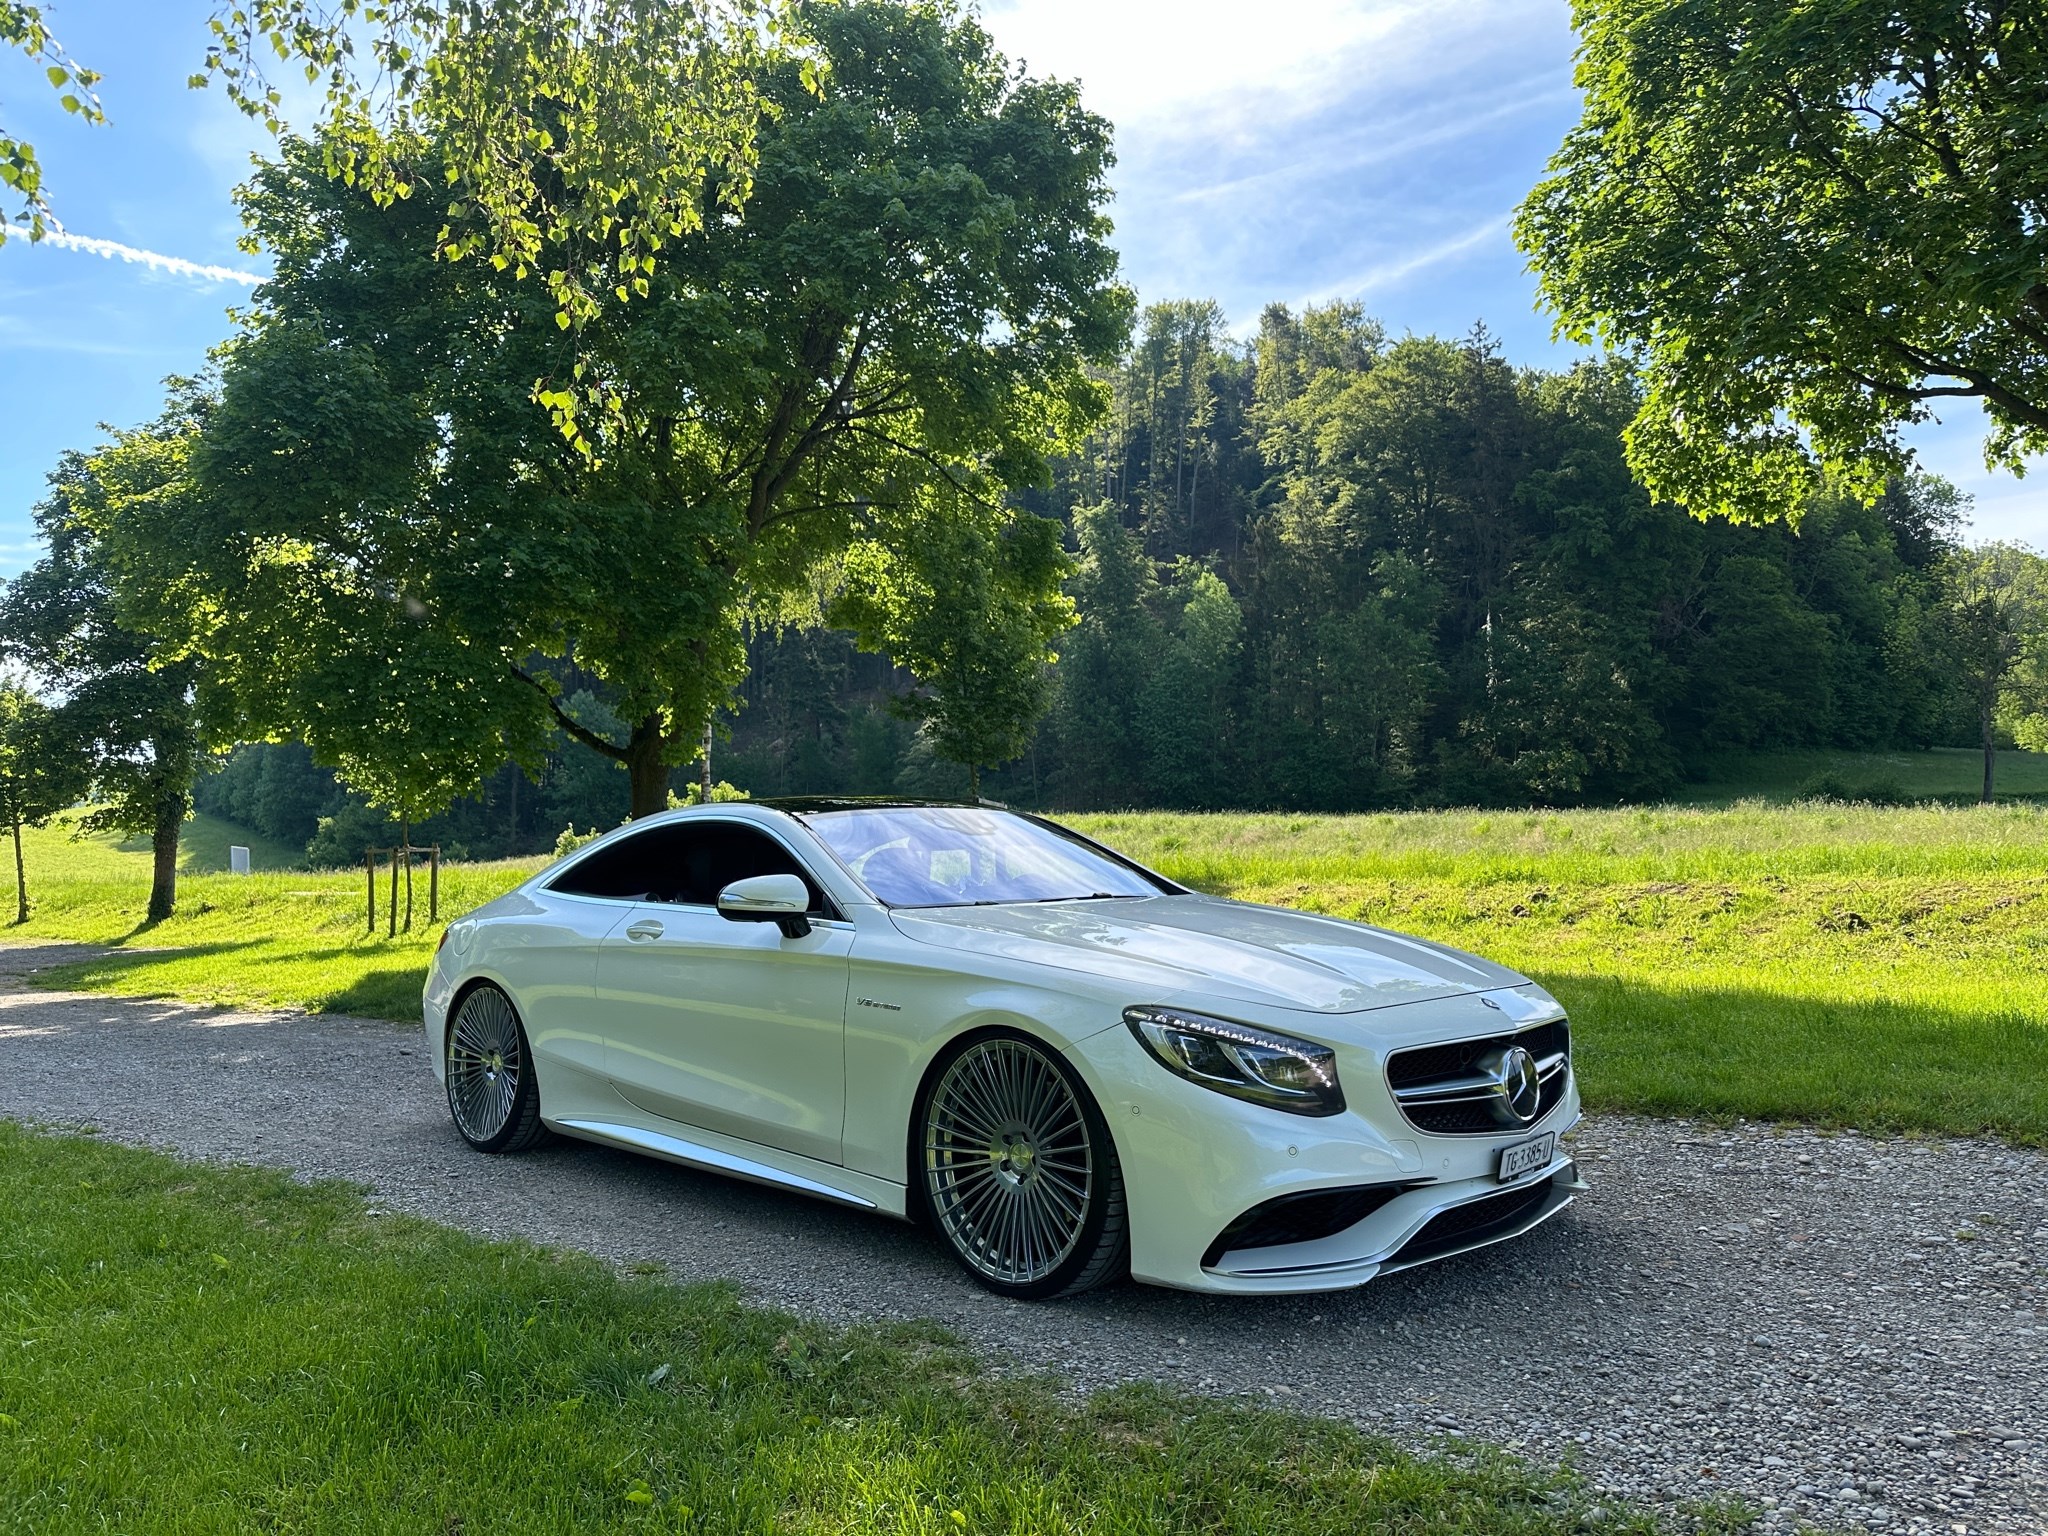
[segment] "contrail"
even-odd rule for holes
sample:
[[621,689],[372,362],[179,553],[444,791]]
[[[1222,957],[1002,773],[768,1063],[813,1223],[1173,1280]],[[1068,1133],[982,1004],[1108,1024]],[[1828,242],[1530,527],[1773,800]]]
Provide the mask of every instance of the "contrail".
[[1464,252],[1482,243],[1508,227],[1512,221],[1513,213],[1503,213],[1451,239],[1422,251],[1374,267],[1335,287],[1335,291],[1350,294],[1363,294],[1388,285]]
[[263,274],[224,266],[204,264],[107,240],[92,238],[59,231],[47,232],[40,243],[146,266],[155,270],[208,282],[228,282],[253,286],[268,280]]

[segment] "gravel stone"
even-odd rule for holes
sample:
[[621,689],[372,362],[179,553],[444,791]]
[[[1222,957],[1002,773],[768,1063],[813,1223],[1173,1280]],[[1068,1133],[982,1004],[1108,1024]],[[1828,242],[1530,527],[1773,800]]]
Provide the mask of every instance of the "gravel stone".
[[984,1294],[911,1227],[607,1149],[565,1141],[513,1160],[479,1158],[455,1135],[414,1029],[338,1016],[252,1013],[27,989],[23,975],[87,951],[62,946],[0,947],[0,1116],[101,1134],[198,1158],[271,1165],[367,1185],[379,1211],[406,1212],[481,1233],[585,1250],[621,1265],[658,1263],[675,1279],[730,1278],[755,1300],[836,1320],[930,1318],[979,1345],[1001,1366],[1052,1371],[1081,1387],[1148,1379],[1341,1417],[1423,1448],[1493,1442],[1540,1461],[1575,1461],[1602,1500],[1741,1498],[1758,1510],[1757,1532],[1788,1536],[1808,1527],[1903,1536],[2037,1536],[2048,1527],[2048,1458],[2038,1426],[2048,1395],[2048,1155],[1988,1140],[1895,1140],[1777,1126],[1591,1117],[1573,1139],[1591,1194],[1528,1238],[1333,1295],[1238,1300],[1122,1285],[1057,1305],[1010,1303]]

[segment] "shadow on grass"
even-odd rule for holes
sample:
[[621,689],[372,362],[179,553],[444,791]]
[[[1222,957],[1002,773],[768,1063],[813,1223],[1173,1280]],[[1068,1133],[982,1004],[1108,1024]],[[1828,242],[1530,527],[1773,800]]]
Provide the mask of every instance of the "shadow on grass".
[[1955,1008],[1877,998],[1842,1000],[1755,989],[1657,984],[1548,971],[1540,978],[1567,1007],[1573,1017],[1575,1063],[1588,1109],[1809,1122],[1875,1131],[1990,1134],[2033,1145],[2048,1145],[2048,1024],[2013,1010]]
[[[420,997],[430,956],[418,950],[381,950],[357,944],[293,949],[272,940],[244,940],[102,952],[36,970],[32,984],[44,989],[115,993],[123,996],[222,1002],[250,1008],[348,1014],[415,1025],[422,1018]],[[142,925],[125,937],[134,939],[150,925]]]

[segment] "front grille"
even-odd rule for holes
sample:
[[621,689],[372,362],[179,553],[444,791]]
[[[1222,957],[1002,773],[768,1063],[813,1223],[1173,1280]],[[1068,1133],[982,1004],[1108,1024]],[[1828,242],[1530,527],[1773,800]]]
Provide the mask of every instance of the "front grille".
[[1367,1217],[1413,1185],[1383,1184],[1321,1190],[1280,1196],[1249,1209],[1227,1225],[1203,1255],[1204,1267],[1212,1266],[1227,1252],[1318,1240],[1342,1232]]
[[[1569,1077],[1569,1023],[1561,1018],[1520,1031],[1395,1051],[1387,1065],[1387,1081],[1405,1118],[1419,1130],[1438,1135],[1498,1134],[1538,1122],[1560,1103]],[[1504,1112],[1498,1089],[1475,1081],[1482,1058],[1513,1046],[1522,1046],[1544,1067],[1535,1114],[1525,1121]]]
[[1533,1215],[1552,1193],[1553,1181],[1545,1178],[1533,1186],[1507,1191],[1453,1207],[1431,1218],[1388,1262],[1396,1265],[1420,1262],[1505,1232]]

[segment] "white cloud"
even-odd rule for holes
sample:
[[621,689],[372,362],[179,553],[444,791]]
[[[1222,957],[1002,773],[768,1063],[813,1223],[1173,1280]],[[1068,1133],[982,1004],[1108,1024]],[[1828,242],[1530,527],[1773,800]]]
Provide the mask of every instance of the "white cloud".
[[1497,38],[1503,28],[1552,23],[1550,0],[1261,0],[1253,7],[1236,0],[990,0],[983,20],[1005,52],[1041,76],[1079,79],[1086,103],[1125,129],[1152,127],[1159,119],[1197,121],[1209,131],[1256,127],[1261,120],[1318,110],[1334,100],[1400,89],[1418,79],[1453,72],[1466,51],[1459,42],[1478,35]]
[[53,231],[44,236],[39,244],[96,255],[106,259],[141,265],[153,270],[210,283],[232,283],[254,286],[267,280],[263,274],[219,265],[204,264],[112,241]]

